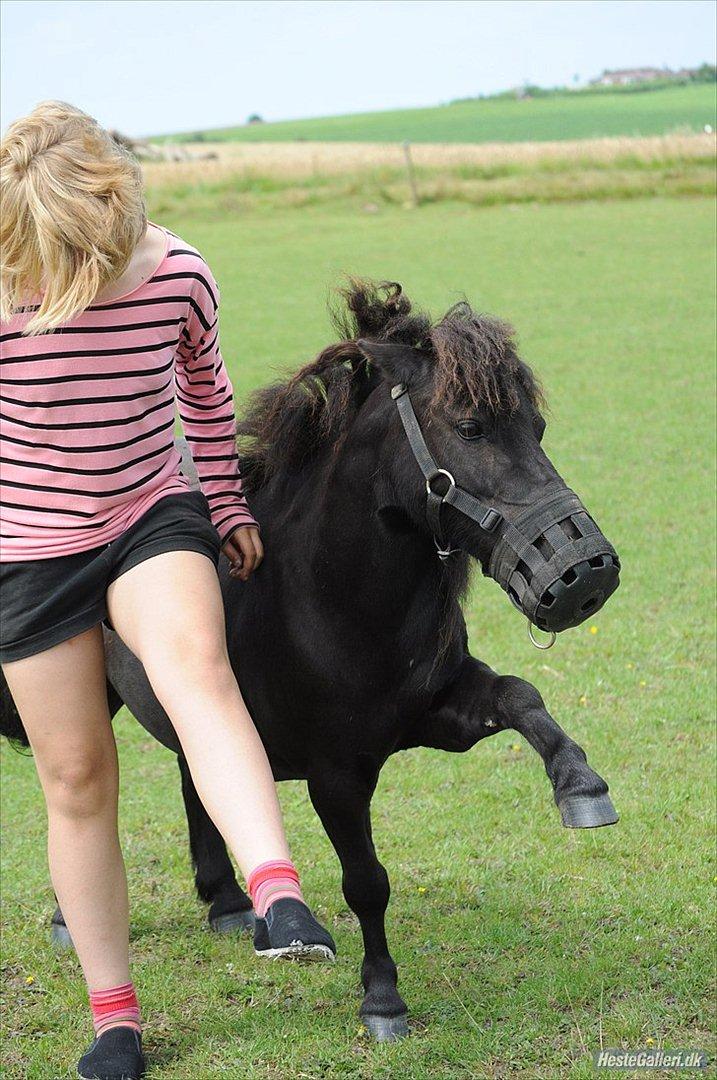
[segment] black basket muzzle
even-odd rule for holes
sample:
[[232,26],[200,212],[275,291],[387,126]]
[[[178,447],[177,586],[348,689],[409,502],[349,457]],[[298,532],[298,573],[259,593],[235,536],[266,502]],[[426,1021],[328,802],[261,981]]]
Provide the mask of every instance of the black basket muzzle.
[[514,604],[540,629],[557,632],[578,625],[601,608],[619,584],[620,561],[615,550],[596,525],[575,493],[562,484],[510,522],[505,521],[490,558],[488,572],[508,594]]
[[[448,559],[454,551],[444,537],[442,527],[442,507],[448,504],[472,520],[485,534],[496,536],[486,573],[495,579],[508,594],[514,605],[542,630],[558,632],[579,624],[600,609],[619,584],[620,563],[616,551],[600,531],[577,496],[561,482],[554,483],[535,504],[522,511],[511,523],[501,513],[458,486],[450,472],[438,466],[427,447],[406,384],[397,384],[391,391],[412,451],[426,481],[426,515],[441,559]],[[436,489],[439,484],[445,489],[441,492]]]

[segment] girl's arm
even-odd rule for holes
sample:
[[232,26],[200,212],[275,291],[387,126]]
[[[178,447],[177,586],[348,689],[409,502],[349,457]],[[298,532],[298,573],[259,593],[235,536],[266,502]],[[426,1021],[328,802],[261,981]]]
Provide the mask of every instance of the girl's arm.
[[207,265],[199,257],[191,285],[187,322],[181,333],[175,368],[178,410],[191,455],[196,465],[201,488],[209,503],[213,522],[219,533],[221,545],[231,544],[235,530],[249,526],[258,527],[242,493],[236,444],[236,426],[232,386],[219,349],[218,310],[219,295],[216,283]]

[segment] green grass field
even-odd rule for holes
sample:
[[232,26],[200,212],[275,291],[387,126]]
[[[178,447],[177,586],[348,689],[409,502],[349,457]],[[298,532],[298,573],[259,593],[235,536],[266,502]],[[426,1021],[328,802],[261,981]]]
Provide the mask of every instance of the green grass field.
[[[509,98],[476,99],[442,106],[268,123],[207,130],[202,134],[211,140],[274,141],[298,140],[378,142],[464,142],[469,143],[561,140],[624,135],[660,135],[679,129],[702,130],[705,124],[715,125],[715,85],[707,83],[665,88],[648,92],[580,94],[520,100]],[[196,132],[164,137],[172,141],[196,136]]]
[[[474,208],[442,203],[411,212],[388,205],[369,217],[338,206],[209,219],[176,215],[163,221],[204,250],[223,288],[223,347],[240,400],[253,387],[306,360],[330,338],[323,300],[343,270],[402,281],[411,296],[438,312],[466,293],[479,308],[511,318],[519,330],[524,355],[542,375],[552,401],[547,450],[618,548],[624,563],[623,586],[594,621],[564,635],[550,654],[530,647],[524,622],[495,584],[477,577],[467,610],[473,651],[501,671],[521,674],[538,684],[553,712],[609,782],[622,819],[617,827],[584,833],[562,829],[539,757],[517,736],[502,732],[464,756],[415,750],[388,763],[374,803],[374,836],[393,883],[387,928],[411,1015],[412,1036],[402,1044],[374,1046],[364,1037],[358,1022],[360,934],[341,896],[338,864],[300,783],[281,785],[288,829],[308,894],[337,937],[340,954],[335,967],[303,969],[257,961],[247,940],[212,937],[193,894],[176,764],[125,714],[116,723],[123,773],[121,826],[130,882],[134,970],[145,1013],[151,1080],[335,1080],[592,1077],[591,1052],[602,1046],[714,1047],[712,916],[715,896],[713,770],[714,760],[713,513],[714,201],[691,199]],[[2,746],[4,1037],[5,1080],[64,1078],[89,1037],[85,993],[75,957],[50,950],[47,925],[53,902],[44,860],[44,812],[31,761]],[[646,109],[659,104],[659,93],[635,96]]]

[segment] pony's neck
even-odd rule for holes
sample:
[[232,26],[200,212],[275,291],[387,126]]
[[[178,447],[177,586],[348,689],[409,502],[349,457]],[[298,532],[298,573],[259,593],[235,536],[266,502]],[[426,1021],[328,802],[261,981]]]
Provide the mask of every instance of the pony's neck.
[[319,481],[323,486],[319,518],[316,522],[313,558],[323,581],[330,580],[332,597],[344,596],[350,610],[360,609],[366,618],[372,612],[379,618],[404,626],[414,618],[418,634],[437,631],[445,624],[447,610],[457,604],[467,576],[467,556],[457,552],[449,568],[438,559],[433,541],[427,532],[419,529],[396,508],[382,506],[377,491],[384,450],[371,425],[359,414],[339,449],[325,462]]

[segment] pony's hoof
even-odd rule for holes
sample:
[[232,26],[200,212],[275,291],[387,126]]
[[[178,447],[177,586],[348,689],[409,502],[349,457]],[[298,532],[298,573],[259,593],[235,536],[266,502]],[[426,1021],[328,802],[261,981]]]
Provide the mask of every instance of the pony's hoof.
[[64,923],[60,923],[52,922],[51,927],[51,941],[54,947],[61,950],[70,950],[74,948],[73,942],[70,934]]
[[217,933],[224,934],[239,932],[240,933],[246,933],[253,932],[255,921],[255,915],[252,909],[225,913],[209,919],[209,924],[212,931]]
[[373,1039],[378,1042],[394,1042],[406,1037],[409,1032],[407,1018],[407,1014],[389,1017],[372,1014],[363,1014],[360,1019]]
[[597,796],[567,796],[558,803],[563,825],[568,828],[594,828],[614,824],[618,821],[619,817],[608,794],[607,793]]

